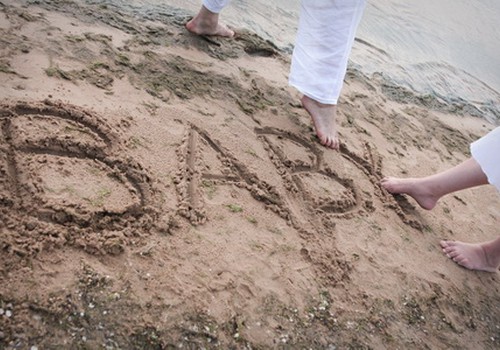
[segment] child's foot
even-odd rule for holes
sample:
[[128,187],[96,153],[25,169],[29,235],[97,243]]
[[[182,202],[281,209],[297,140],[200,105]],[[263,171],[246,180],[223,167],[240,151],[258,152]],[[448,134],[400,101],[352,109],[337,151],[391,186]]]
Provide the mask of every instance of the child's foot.
[[473,244],[456,241],[441,241],[440,244],[444,253],[456,263],[468,269],[492,272],[496,272],[498,269],[498,264],[490,262],[486,247],[486,243]]
[[430,210],[434,208],[436,204],[439,197],[434,196],[422,183],[419,179],[410,178],[404,179],[391,177],[387,177],[381,180],[381,185],[389,192],[395,194],[407,194],[414,198],[421,207],[425,209]]

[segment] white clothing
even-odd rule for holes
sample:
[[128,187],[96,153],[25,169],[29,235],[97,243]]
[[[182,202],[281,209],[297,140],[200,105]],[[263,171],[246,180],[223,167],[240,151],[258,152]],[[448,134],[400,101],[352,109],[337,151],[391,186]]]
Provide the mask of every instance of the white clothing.
[[476,160],[487,177],[489,183],[493,185],[500,191],[500,127],[499,126],[478,140],[472,143],[470,148],[471,150],[472,157]]
[[[305,95],[319,102],[326,104],[336,104],[342,87],[347,67],[349,54],[353,44],[357,27],[361,18],[367,0],[302,0],[298,31],[292,61],[289,79],[289,84]],[[225,6],[229,4],[230,0],[203,0],[203,5],[212,12],[219,13]]]
[[365,0],[317,0],[311,1],[303,0],[301,4],[301,8],[298,31],[295,46],[293,53],[289,83],[305,95],[324,104],[336,104],[340,93],[347,68],[348,58],[354,41],[356,30],[361,19],[366,2]]
[[203,0],[203,6],[204,6],[210,11],[214,13],[220,13],[223,8],[229,4],[230,0]]

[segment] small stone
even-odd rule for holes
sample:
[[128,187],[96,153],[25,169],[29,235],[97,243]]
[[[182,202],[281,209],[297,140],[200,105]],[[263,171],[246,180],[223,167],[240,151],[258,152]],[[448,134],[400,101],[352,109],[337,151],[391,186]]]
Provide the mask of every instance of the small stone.
[[32,221],[27,222],[26,225],[27,230],[32,231],[37,227],[37,222],[32,220]]

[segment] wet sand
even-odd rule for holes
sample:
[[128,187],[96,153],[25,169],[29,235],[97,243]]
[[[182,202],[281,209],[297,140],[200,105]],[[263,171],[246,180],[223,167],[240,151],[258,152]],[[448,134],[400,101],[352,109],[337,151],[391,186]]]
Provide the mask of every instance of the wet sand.
[[339,107],[340,153],[324,148],[317,141],[307,112],[300,106],[298,93],[286,85],[290,56],[251,32],[238,29],[234,40],[197,37],[183,29],[188,14],[155,14],[140,20],[111,6],[47,1],[31,4],[9,1],[0,6],[0,129],[0,263],[0,344],[2,348],[253,348],[478,348],[494,349],[500,345],[499,275],[471,272],[456,265],[440,253],[439,242],[442,238],[474,242],[492,239],[499,234],[498,194],[489,186],[460,192],[442,199],[431,213],[418,207],[410,197],[389,195],[378,184],[384,176],[424,176],[447,168],[469,158],[469,143],[494,128],[466,103],[450,104],[433,97],[417,95],[376,75],[368,77],[355,70],[349,70]]

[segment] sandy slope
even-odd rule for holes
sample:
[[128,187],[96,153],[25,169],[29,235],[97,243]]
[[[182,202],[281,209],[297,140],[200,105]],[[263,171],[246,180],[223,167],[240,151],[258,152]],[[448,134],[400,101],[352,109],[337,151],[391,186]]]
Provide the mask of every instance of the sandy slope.
[[112,6],[74,2],[38,1],[34,4],[8,0],[0,4],[0,216],[0,344],[2,348],[170,348],[270,348],[497,348],[500,343],[499,277],[495,274],[470,272],[455,265],[441,254],[438,243],[441,238],[481,241],[496,237],[500,220],[498,196],[491,186],[464,191],[445,197],[431,213],[416,207],[411,198],[394,197],[380,189],[379,182],[384,175],[419,176],[443,170],[468,158],[468,144],[495,126],[470,115],[471,106],[445,104],[429,96],[419,96],[386,82],[381,76],[366,77],[349,70],[339,111],[341,152],[323,149],[315,139],[307,113],[299,106],[297,93],[287,86],[289,57],[255,35],[241,30],[234,40],[205,39],[188,34],[182,25],[188,17],[157,12],[141,17],[120,11]]

